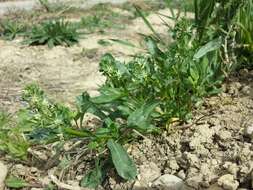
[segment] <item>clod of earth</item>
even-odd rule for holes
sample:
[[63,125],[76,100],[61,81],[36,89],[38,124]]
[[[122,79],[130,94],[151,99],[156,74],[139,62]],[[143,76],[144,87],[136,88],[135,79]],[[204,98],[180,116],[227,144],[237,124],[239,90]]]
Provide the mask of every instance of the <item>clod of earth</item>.
[[8,170],[7,166],[5,165],[1,162],[0,163],[0,190],[4,190],[5,186],[5,180],[7,176]]

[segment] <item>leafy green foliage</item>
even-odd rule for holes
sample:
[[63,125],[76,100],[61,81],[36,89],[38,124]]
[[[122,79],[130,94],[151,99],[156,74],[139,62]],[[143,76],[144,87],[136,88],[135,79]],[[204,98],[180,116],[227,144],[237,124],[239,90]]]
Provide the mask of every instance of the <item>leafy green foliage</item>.
[[[67,107],[49,100],[41,89],[35,85],[31,85],[26,88],[22,97],[27,107],[19,112],[18,122],[15,131],[2,127],[0,132],[4,137],[8,132],[20,135],[27,144],[42,144],[60,141],[64,142],[78,138],[85,140],[87,148],[94,154],[95,166],[81,181],[81,185],[85,187],[96,188],[103,182],[108,171],[107,166],[113,166],[121,177],[126,180],[135,179],[137,173],[135,164],[128,154],[123,145],[136,139],[136,134],[159,133],[174,119],[185,121],[191,118],[191,111],[199,106],[202,102],[202,98],[218,93],[225,76],[226,68],[229,63],[228,57],[236,52],[231,44],[250,43],[252,37],[243,29],[249,20],[242,20],[242,13],[237,11],[246,9],[240,1],[231,0],[221,1],[216,0],[208,1],[195,0],[195,22],[186,18],[180,18],[175,14],[172,19],[176,22],[174,28],[168,28],[173,40],[170,44],[166,43],[140,10],[136,8],[136,12],[153,33],[149,36],[143,35],[146,46],[146,54],[136,55],[127,63],[119,61],[110,54],[105,54],[100,61],[100,71],[106,78],[106,82],[99,90],[100,94],[92,98],[86,91],[76,98],[76,107],[74,111]],[[31,43],[47,44],[51,46],[61,44],[64,38],[55,38],[56,28],[50,28],[49,34],[34,33],[34,39]],[[85,126],[84,118],[87,113],[93,114],[100,122],[93,128]],[[13,152],[5,143],[2,150]],[[2,125],[6,127],[6,117],[2,115]],[[116,41],[122,44],[132,45],[121,40]],[[89,23],[96,22],[83,23],[88,27]],[[95,21],[101,22],[95,17]],[[244,55],[248,59],[247,55],[244,51]],[[250,26],[246,31],[251,30]],[[216,6],[218,2],[221,6]],[[4,139],[7,143],[9,139]]]
[[220,48],[222,44],[221,45],[221,41],[220,39],[217,39],[213,40],[209,42],[200,48],[196,54],[194,55],[194,59],[197,59],[201,58],[209,52],[211,52]]
[[199,39],[205,41],[214,39],[220,36],[223,40],[223,50],[221,51],[225,58],[228,65],[234,64],[227,69],[235,68],[239,68],[243,67],[247,65],[251,68],[253,67],[248,63],[252,63],[252,55],[253,47],[252,49],[253,29],[253,5],[252,0],[227,0],[223,1],[215,0],[208,1],[200,0],[195,0],[195,20],[198,32]]
[[18,124],[20,129],[26,134],[26,138],[33,142],[42,143],[46,143],[53,142],[62,138],[64,138],[64,131],[72,125],[71,123],[74,117],[74,113],[73,113],[66,107],[59,104],[50,102],[41,89],[33,84],[26,87],[23,94],[22,98],[27,104],[26,109],[20,110],[19,115],[19,120]]
[[[29,146],[29,144],[24,138],[20,132],[19,129],[13,127],[12,125],[14,125],[10,116],[4,112],[0,112],[0,151],[6,153],[10,154],[12,157],[25,160],[27,157],[27,150]],[[20,142],[18,143],[15,142]]]
[[16,21],[6,20],[5,20],[0,22],[0,36],[2,36],[7,40],[12,40],[16,38],[16,36],[20,35],[24,33],[26,28],[24,24],[20,24],[20,23]]
[[96,159],[96,164],[95,164],[96,166],[94,170],[92,170],[82,179],[81,184],[82,187],[95,188],[97,188],[102,182],[105,176],[101,166],[100,165],[99,161],[97,160]]
[[135,177],[137,176],[137,170],[135,165],[133,161],[131,160],[126,151],[121,145],[114,141],[110,139],[107,143],[107,145],[110,150],[113,162],[119,175],[123,178],[127,180],[131,180],[136,178]]
[[113,11],[110,7],[105,4],[99,4],[96,6],[91,10],[91,14],[82,17],[81,20],[77,25],[78,28],[83,29],[88,32],[94,32],[98,31],[102,32],[107,28],[113,28],[120,29],[124,28],[124,25],[122,23],[122,19],[120,25],[116,23],[120,22],[119,21],[119,18],[124,19],[124,16],[117,12]]
[[23,188],[28,186],[29,184],[22,179],[20,178],[18,178],[14,176],[10,176],[10,178],[9,176],[5,182],[6,186],[10,188],[17,189]]
[[62,45],[71,46],[76,43],[78,43],[81,33],[78,32],[76,27],[71,23],[63,20],[63,19],[59,20],[51,20],[44,22],[39,25],[35,25],[31,30],[26,33],[26,38],[24,42],[25,43],[29,45],[42,45],[46,44],[51,48],[58,45]]

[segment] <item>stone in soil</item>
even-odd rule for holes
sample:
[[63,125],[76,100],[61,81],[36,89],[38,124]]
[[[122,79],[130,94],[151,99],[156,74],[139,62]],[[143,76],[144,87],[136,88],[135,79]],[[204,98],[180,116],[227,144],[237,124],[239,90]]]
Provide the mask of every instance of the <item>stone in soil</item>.
[[229,174],[228,174],[221,176],[218,180],[218,185],[222,187],[226,190],[236,190],[238,187],[239,186],[239,182],[235,180],[233,175]]
[[6,165],[4,165],[1,161],[0,164],[0,190],[4,190],[5,186],[5,182],[4,184],[8,171],[8,169]]
[[135,186],[148,187],[149,187],[154,180],[161,176],[161,172],[159,167],[153,162],[151,162],[140,166],[139,169],[139,173],[138,180],[135,184]]
[[160,177],[155,181],[154,182],[152,185],[153,188],[161,190],[165,189],[176,190],[182,190],[184,186],[184,184],[183,180],[176,176],[168,174],[166,174]]

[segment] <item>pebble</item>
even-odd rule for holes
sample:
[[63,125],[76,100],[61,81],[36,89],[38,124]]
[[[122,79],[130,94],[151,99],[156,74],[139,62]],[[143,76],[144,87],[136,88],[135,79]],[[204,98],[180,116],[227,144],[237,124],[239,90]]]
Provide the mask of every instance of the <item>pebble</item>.
[[238,168],[237,164],[230,162],[225,162],[224,167],[227,171],[235,177],[236,177],[239,170],[239,166]]
[[5,182],[4,184],[8,171],[6,164],[5,166],[1,161],[0,163],[0,190],[4,190],[5,186]]
[[252,125],[248,125],[246,128],[245,126],[244,133],[245,136],[250,138],[253,139],[253,124],[250,124]]
[[186,175],[184,171],[182,170],[180,170],[177,174],[178,177],[184,180],[186,177]]
[[222,187],[226,190],[236,190],[238,187],[239,186],[239,182],[235,180],[233,175],[229,174],[228,174],[221,176],[218,180],[218,185]]
[[227,141],[232,138],[232,136],[231,132],[224,130],[223,131],[219,131],[218,133],[218,137],[219,135],[220,140],[224,142],[225,141]]
[[151,162],[140,166],[139,173],[139,179],[140,183],[146,186],[150,183],[154,181],[156,179],[161,176],[161,172],[159,168],[154,162]]
[[164,189],[165,190],[165,189],[176,190],[182,190],[184,186],[184,184],[183,180],[176,176],[168,174],[166,174],[160,177],[155,181],[154,182],[152,185],[152,187],[160,189]]
[[199,189],[200,187],[200,185],[203,180],[203,176],[200,174],[195,176],[194,176],[187,179],[186,181],[187,185],[194,188],[195,189]]
[[248,69],[241,69],[239,72],[239,74],[243,77],[247,76],[249,73]]
[[251,90],[250,86],[244,86],[241,90],[241,92],[245,95],[250,95],[251,94]]

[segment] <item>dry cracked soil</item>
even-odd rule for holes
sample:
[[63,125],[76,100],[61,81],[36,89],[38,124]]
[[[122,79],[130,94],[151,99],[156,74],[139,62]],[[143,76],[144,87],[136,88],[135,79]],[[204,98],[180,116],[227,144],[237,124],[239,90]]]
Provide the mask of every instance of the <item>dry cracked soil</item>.
[[[243,70],[223,85],[223,93],[214,97],[206,98],[202,108],[194,113],[194,119],[190,123],[183,125],[174,122],[161,136],[145,136],[142,140],[127,146],[128,151],[137,164],[139,174],[137,180],[130,182],[125,182],[115,177],[110,177],[100,189],[134,189],[138,190],[153,189],[169,189],[176,190],[183,189],[234,190],[238,189],[245,190],[253,189],[253,71]],[[13,114],[21,107],[20,96],[25,85],[36,82],[49,94],[51,98],[72,105],[75,97],[85,90],[96,96],[99,85],[103,84],[104,79],[98,70],[99,58],[108,51],[120,59],[129,59],[131,55],[140,52],[140,49],[126,47],[119,44],[113,44],[109,46],[101,46],[97,40],[120,39],[129,40],[135,43],[140,42],[140,37],[137,33],[149,33],[149,29],[143,25],[142,19],[138,18],[127,23],[126,29],[116,30],[111,28],[102,33],[93,33],[84,37],[79,44],[72,47],[57,47],[50,49],[45,46],[28,47],[20,43],[21,39],[10,41],[0,40],[0,106]],[[29,181],[39,181],[44,184],[50,184],[50,172],[56,170],[53,168],[47,173],[43,167],[27,166],[20,164],[8,164],[9,172]],[[73,175],[69,174],[62,182],[69,185],[64,189],[80,189],[78,184],[85,169],[84,164],[79,164],[78,167],[70,169]],[[166,29],[156,14],[151,14],[148,18],[160,34],[166,34]],[[44,149],[36,150],[40,160],[47,164],[50,160]],[[65,173],[64,169],[57,175],[61,180]],[[41,190],[36,185],[25,189]],[[84,155],[78,155],[81,157],[75,157],[76,161]],[[166,14],[169,10],[160,10]]]

